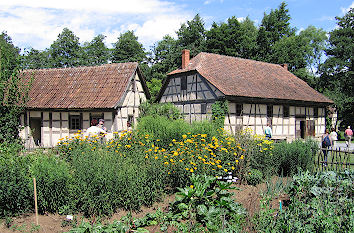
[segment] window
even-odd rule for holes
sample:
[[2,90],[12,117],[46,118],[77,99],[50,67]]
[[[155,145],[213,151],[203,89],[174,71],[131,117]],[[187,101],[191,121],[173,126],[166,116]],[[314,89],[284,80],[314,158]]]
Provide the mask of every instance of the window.
[[314,118],[318,118],[318,109],[316,106],[314,109]]
[[134,78],[131,82],[131,91],[134,92],[135,92],[135,88],[136,84],[135,86],[135,81]]
[[187,77],[181,77],[181,90],[187,90]]
[[81,119],[80,115],[70,115],[69,124],[69,128],[72,130],[80,130],[81,128]]
[[242,104],[236,104],[236,116],[242,116],[243,106]]
[[132,127],[132,126],[134,123],[134,119],[133,115],[128,115],[127,126],[128,127]]
[[272,118],[273,116],[273,106],[271,105],[267,105],[267,117]]
[[289,106],[283,106],[283,117],[289,117]]
[[206,114],[207,112],[207,104],[203,103],[202,105],[201,103],[201,112],[202,114]]

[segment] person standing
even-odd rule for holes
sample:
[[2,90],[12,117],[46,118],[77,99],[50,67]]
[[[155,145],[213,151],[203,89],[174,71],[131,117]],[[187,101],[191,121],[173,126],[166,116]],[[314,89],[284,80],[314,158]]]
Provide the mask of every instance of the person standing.
[[351,139],[353,135],[353,131],[351,129],[349,125],[348,127],[345,131],[345,138],[347,147],[349,148],[350,146]]
[[97,120],[95,119],[94,118],[91,122],[91,127],[88,128],[86,132],[86,136],[89,137],[93,137],[97,136],[101,138],[106,134],[106,130],[102,128],[103,127],[99,125],[101,124],[97,124]]
[[104,125],[104,119],[99,119],[99,122],[97,126],[105,131],[107,131],[106,127]]
[[327,166],[327,161],[328,149],[332,144],[328,129],[326,129],[324,134],[322,136],[322,142],[321,144],[322,150],[324,157],[324,166]]
[[332,132],[330,133],[330,137],[332,144],[331,145],[333,149],[335,146],[335,141],[339,140],[338,139],[338,135],[335,130],[335,128],[332,128]]
[[264,132],[267,140],[271,139],[272,137],[272,130],[270,126],[270,123],[267,123],[267,127],[266,125]]

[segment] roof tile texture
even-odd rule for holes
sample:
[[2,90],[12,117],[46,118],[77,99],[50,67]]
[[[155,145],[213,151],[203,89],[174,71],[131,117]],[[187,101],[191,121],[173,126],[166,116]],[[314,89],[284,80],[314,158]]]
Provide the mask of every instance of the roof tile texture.
[[26,105],[30,108],[38,108],[83,109],[106,108],[113,108],[119,102],[123,95],[131,78],[137,69],[139,63],[116,63],[98,66],[86,67],[62,68],[31,70],[27,70],[23,72],[26,78],[32,77],[33,79],[29,95],[29,100]]
[[273,64],[252,60],[202,52],[192,59],[186,68],[173,71],[168,75],[177,74],[192,71],[196,71],[227,96],[236,96],[275,99],[305,101],[327,103],[334,103],[329,99],[309,86],[307,83],[294,75],[285,68],[278,64]]

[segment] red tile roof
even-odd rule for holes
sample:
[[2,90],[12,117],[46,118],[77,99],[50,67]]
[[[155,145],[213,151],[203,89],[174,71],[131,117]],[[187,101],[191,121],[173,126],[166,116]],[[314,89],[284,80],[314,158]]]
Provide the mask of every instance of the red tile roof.
[[268,63],[252,60],[202,52],[192,59],[189,64],[185,69],[178,69],[168,74],[169,76],[190,71],[196,71],[227,96],[232,96],[251,97],[273,99],[304,101],[327,103],[334,103],[329,99],[309,86],[306,82],[297,77],[280,65]]
[[116,63],[112,64],[107,64],[99,66],[66,68],[59,68],[22,71],[26,78],[33,77],[31,88],[29,94],[29,100],[26,105],[28,108],[73,109],[114,108],[124,95],[130,80],[138,69],[138,63]]

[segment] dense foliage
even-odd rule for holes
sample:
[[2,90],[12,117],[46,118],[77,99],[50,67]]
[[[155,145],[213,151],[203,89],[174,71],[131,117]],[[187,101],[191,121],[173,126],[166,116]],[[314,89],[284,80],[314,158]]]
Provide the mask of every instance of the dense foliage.
[[353,222],[353,216],[352,212],[354,207],[352,195],[353,189],[353,171],[347,171],[343,173],[327,172],[312,175],[308,172],[302,172],[293,177],[293,182],[288,189],[288,193],[290,198],[288,206],[282,211],[269,208],[269,197],[265,197],[262,210],[255,218],[255,226],[258,232],[351,232],[354,227]]
[[26,102],[29,84],[28,80],[24,80],[20,73],[19,53],[19,49],[13,45],[12,40],[4,31],[0,36],[0,143],[6,142],[9,143],[14,143],[15,141],[19,141],[19,135],[18,133],[20,128],[19,119],[24,107],[25,102]]

